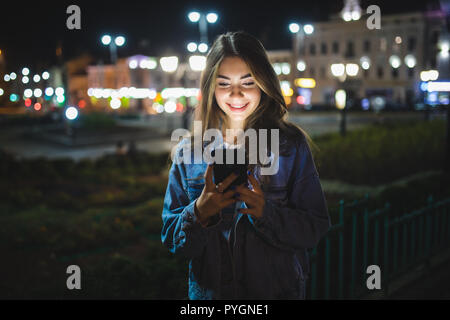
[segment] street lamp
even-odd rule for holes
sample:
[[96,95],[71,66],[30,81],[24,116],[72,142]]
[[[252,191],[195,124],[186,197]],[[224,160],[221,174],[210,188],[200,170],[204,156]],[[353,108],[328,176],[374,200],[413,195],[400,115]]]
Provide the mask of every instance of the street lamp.
[[209,48],[207,44],[206,43],[202,43],[198,44],[194,42],[189,42],[191,43],[188,43],[187,47],[186,47],[189,52],[193,53],[197,51],[197,50],[201,53],[205,53],[207,52]]
[[[342,63],[331,64],[330,68],[332,75],[338,79],[339,83],[338,87],[345,82],[347,76],[352,77],[356,76],[358,74],[359,68],[358,64],[350,63],[345,65]],[[342,136],[346,136],[346,120],[347,98],[347,94],[345,90],[338,88],[335,94],[335,98],[336,106],[341,112],[340,123],[340,133]]]
[[117,58],[117,47],[120,47],[124,45],[126,40],[123,36],[119,36],[115,37],[114,42],[110,35],[103,35],[101,39],[102,44],[106,46],[109,46],[111,59],[112,64],[116,64]]
[[170,73],[176,71],[176,70],[178,66],[178,57],[174,56],[170,56],[172,57],[162,57],[160,60],[160,64],[163,70],[164,71]]
[[196,23],[198,22],[199,24],[200,38],[200,42],[206,44],[208,43],[208,33],[207,29],[208,27],[208,23],[212,23],[210,24],[216,23],[218,19],[218,15],[215,13],[211,12],[207,14],[206,15],[196,11],[195,11],[188,13],[188,18],[191,22]]
[[197,43],[193,42],[190,42],[187,46],[187,50],[192,53],[196,51],[198,46]]
[[290,73],[291,75],[291,79],[292,87],[294,87],[296,76],[297,78],[297,71],[304,71],[306,67],[305,61],[299,61],[300,54],[301,48],[303,45],[305,35],[311,35],[314,31],[314,27],[310,24],[303,25],[293,22],[295,23],[290,23],[288,27],[293,36],[292,38],[293,44],[293,60],[292,64],[294,71]]
[[[428,86],[430,81],[433,81],[437,80],[439,76],[439,72],[436,70],[426,70],[428,71],[423,71],[420,73],[420,77],[421,81],[426,83],[427,88]],[[430,112],[428,100],[428,90],[424,90],[425,92],[424,94],[425,112],[424,116],[426,121],[429,120],[429,112]]]
[[342,19],[347,22],[354,20],[354,21],[359,20],[361,16],[362,10],[359,4],[359,0],[345,0],[344,8],[342,9],[341,14]]
[[203,71],[206,65],[206,57],[204,56],[198,56],[194,55],[189,58],[189,62],[190,66],[193,71]]

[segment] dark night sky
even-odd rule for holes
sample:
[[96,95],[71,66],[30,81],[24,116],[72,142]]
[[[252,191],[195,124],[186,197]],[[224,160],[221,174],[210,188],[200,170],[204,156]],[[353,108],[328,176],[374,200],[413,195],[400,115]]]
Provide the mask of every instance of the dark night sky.
[[[293,20],[308,22],[324,21],[330,13],[339,12],[343,6],[343,0],[301,0],[293,1],[277,0],[272,2],[259,0],[197,1],[176,1],[172,0],[146,1],[129,0],[125,1],[65,1],[39,1],[27,2],[16,0],[3,0],[0,15],[0,48],[4,53],[4,57],[7,64],[7,71],[16,71],[25,65],[34,68],[43,68],[56,62],[55,49],[58,41],[62,41],[65,60],[85,52],[92,54],[98,59],[109,60],[109,51],[100,44],[100,37],[103,33],[122,34],[127,38],[127,45],[119,50],[119,57],[139,53],[151,55],[161,55],[167,53],[168,48],[173,48],[174,52],[186,52],[185,47],[189,41],[198,41],[199,37],[198,25],[188,22],[186,14],[193,9],[205,12],[213,9],[219,16],[219,22],[209,27],[209,35],[210,41],[218,35],[227,31],[245,30],[259,38],[267,49],[282,49],[289,48],[291,44],[290,35],[286,26]],[[382,13],[394,13],[423,10],[430,4],[435,7],[438,0],[419,1],[393,0],[362,0],[361,5],[364,9],[371,4],[379,5]],[[76,4],[80,6],[82,14],[82,29],[70,31],[66,27],[66,8],[71,4]]]

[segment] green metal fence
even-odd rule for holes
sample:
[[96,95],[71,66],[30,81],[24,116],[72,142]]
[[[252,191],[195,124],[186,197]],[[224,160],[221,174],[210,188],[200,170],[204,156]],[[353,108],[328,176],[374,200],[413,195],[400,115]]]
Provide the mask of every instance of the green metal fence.
[[434,201],[432,196],[428,197],[426,205],[420,209],[407,213],[392,212],[389,202],[382,208],[372,211],[368,210],[369,194],[365,194],[364,198],[346,204],[341,200],[338,209],[338,223],[334,224],[330,230],[318,246],[311,251],[311,270],[307,285],[307,299],[356,299],[371,292],[366,285],[366,280],[370,275],[366,273],[368,265],[379,265],[381,272],[381,288],[384,292],[388,292],[390,282],[422,263],[427,263],[432,256],[450,247],[450,221],[449,216],[450,198],[440,201]]

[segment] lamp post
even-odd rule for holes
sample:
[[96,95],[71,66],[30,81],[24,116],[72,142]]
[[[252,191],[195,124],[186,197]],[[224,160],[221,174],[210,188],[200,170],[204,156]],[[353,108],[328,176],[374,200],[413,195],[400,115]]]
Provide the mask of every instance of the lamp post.
[[118,36],[113,40],[111,36],[106,34],[102,36],[101,41],[103,45],[108,46],[109,46],[110,51],[110,55],[112,64],[116,64],[117,58],[117,47],[120,47],[124,45],[126,40],[123,36]]
[[300,53],[304,44],[304,40],[305,34],[308,35],[312,34],[314,32],[314,28],[311,24],[307,24],[303,25],[296,23],[290,23],[289,26],[289,31],[293,34],[292,38],[293,44],[292,43],[293,51],[292,59],[291,78],[291,84],[294,89],[295,87],[295,80],[297,76],[297,71],[302,71],[304,70],[303,65],[300,70],[299,65],[299,61]]
[[359,0],[345,0],[344,8],[342,9],[341,14],[342,19],[347,22],[354,20],[355,21],[360,19],[362,10],[359,4]]
[[332,75],[338,79],[337,84],[338,82],[338,87],[335,93],[335,99],[336,107],[340,112],[340,134],[345,137],[346,131],[346,103],[347,101],[346,96],[346,92],[341,88],[341,83],[345,81],[346,77],[345,70],[345,65],[341,63],[336,64],[331,64],[331,71]]
[[426,71],[422,71],[420,74],[420,78],[423,83],[426,83],[427,90],[424,90],[424,101],[425,109],[424,116],[425,122],[429,120],[430,113],[430,109],[428,96],[428,85],[430,81],[432,81],[437,80],[439,76],[439,72],[436,70],[428,70]]
[[201,43],[208,44],[208,23],[212,24],[216,23],[218,19],[218,15],[215,13],[211,12],[207,14],[206,15],[196,11],[193,11],[188,14],[188,18],[191,22],[195,23],[199,22],[200,41]]
[[198,51],[201,53],[206,53],[208,50],[208,46],[207,44],[202,42],[203,43],[198,44],[195,42],[189,42],[187,46],[187,50],[192,53]]
[[359,70],[359,66],[353,63],[349,63],[345,65],[343,63],[331,64],[331,71],[332,75],[338,79],[338,89],[335,94],[336,107],[341,111],[340,128],[340,134],[345,137],[346,133],[346,113],[348,102],[346,88],[346,81],[347,77],[353,77],[357,76]]
[[[115,67],[117,62],[117,47],[122,47],[125,43],[126,39],[122,36],[116,36],[113,41],[111,36],[107,34],[106,34],[102,36],[101,41],[103,45],[108,46],[109,46],[110,52],[111,62],[113,66],[115,69],[114,86],[117,87],[117,70]],[[103,80],[105,76],[105,73],[103,69],[102,71],[103,75]],[[116,114],[115,111],[114,114]]]
[[[164,86],[171,87],[172,83],[170,75],[174,73],[178,69],[179,59],[177,56],[168,56],[164,57],[161,57],[159,62],[164,75]],[[172,111],[171,109],[176,110],[172,108],[174,104],[173,101],[165,101],[164,107],[165,113],[164,111],[164,116],[166,119],[166,127],[169,132],[174,128],[174,122],[173,115],[170,115],[168,111],[169,109]],[[163,98],[165,98],[164,96],[163,94]]]

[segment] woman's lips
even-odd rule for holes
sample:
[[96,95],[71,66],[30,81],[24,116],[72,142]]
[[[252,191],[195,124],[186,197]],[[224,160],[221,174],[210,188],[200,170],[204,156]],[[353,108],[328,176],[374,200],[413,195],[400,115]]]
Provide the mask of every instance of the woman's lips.
[[232,111],[241,112],[243,111],[248,107],[249,103],[247,103],[242,107],[239,108],[231,106],[231,105],[227,103],[227,105],[230,109]]

